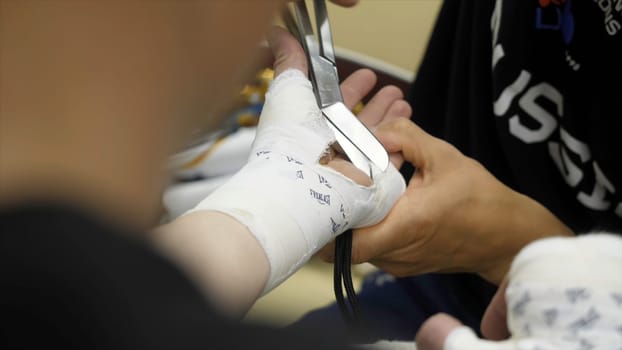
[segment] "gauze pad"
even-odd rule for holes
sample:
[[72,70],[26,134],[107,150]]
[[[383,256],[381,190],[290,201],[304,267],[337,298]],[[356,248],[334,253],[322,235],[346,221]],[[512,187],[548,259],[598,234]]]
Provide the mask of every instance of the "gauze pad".
[[231,216],[248,227],[266,252],[270,265],[270,277],[264,289],[264,293],[275,287],[299,268],[324,245],[348,229],[373,225],[382,220],[405,189],[405,183],[401,175],[391,164],[385,173],[376,168],[372,170],[374,183],[370,187],[360,186],[344,175],[318,163],[336,138],[318,108],[311,84],[302,72],[292,69],[282,73],[273,82],[268,92],[248,163],[225,184],[190,211],[209,210],[219,211]]

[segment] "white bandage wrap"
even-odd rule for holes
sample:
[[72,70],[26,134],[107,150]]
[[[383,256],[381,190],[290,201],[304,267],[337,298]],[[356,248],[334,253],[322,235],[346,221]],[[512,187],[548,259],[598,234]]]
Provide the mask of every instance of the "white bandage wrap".
[[454,330],[446,340],[444,350],[518,349],[525,350],[565,350],[569,349],[586,350],[622,350],[622,238],[605,234],[591,234],[574,238],[550,238],[537,241],[524,248],[514,260],[510,271],[506,299],[508,315],[508,328],[512,336],[509,341],[493,342],[477,339],[472,331],[466,332],[464,327]]
[[209,210],[219,211],[231,216],[248,227],[266,252],[270,265],[270,277],[264,289],[264,293],[275,287],[299,268],[319,249],[346,229],[372,225],[382,220],[405,189],[404,179],[392,165],[384,172],[373,169],[373,186],[365,187],[357,184],[343,175],[318,163],[335,138],[317,106],[310,82],[299,70],[289,70],[277,76],[268,92],[250,157],[249,162],[225,184],[190,211]]

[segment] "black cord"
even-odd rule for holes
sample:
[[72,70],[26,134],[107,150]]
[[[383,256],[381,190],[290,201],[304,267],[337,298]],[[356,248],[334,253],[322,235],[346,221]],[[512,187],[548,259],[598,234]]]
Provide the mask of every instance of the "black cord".
[[340,310],[343,317],[349,324],[352,320],[346,302],[344,298],[342,287],[342,275],[343,265],[342,254],[344,242],[340,235],[335,242],[334,263],[334,267],[333,284],[335,297]]
[[353,238],[351,229],[347,232],[348,236],[344,240],[343,257],[344,255],[342,268],[343,270],[343,281],[347,296],[353,314],[353,318],[356,322],[360,320],[360,309],[357,296],[353,284],[351,271],[352,242]]
[[[360,322],[360,308],[352,280],[351,270],[352,230],[349,230],[337,237],[335,244],[334,267],[334,290],[337,303],[344,318],[347,323],[352,324]],[[344,298],[343,291],[344,286],[347,295],[347,299]]]

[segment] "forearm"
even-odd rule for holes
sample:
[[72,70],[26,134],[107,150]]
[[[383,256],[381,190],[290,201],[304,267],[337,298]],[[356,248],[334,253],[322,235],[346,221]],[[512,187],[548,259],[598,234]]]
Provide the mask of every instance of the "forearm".
[[162,252],[176,263],[197,285],[215,307],[225,314],[237,318],[243,316],[258,298],[268,278],[270,270],[268,259],[260,244],[244,225],[225,214],[212,211],[200,211],[187,214],[166,225],[157,228],[153,236],[153,242]]

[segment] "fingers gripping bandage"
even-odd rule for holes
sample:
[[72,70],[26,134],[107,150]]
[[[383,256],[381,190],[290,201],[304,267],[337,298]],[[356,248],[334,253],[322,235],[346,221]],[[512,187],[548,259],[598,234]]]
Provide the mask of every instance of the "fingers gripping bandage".
[[215,210],[229,215],[246,225],[262,246],[268,258],[271,271],[264,293],[275,287],[300,267],[319,249],[338,235],[348,229],[372,225],[382,220],[405,189],[405,183],[398,171],[392,165],[384,172],[373,169],[374,184],[369,187],[359,185],[343,175],[319,163],[320,158],[325,154],[336,138],[317,106],[311,84],[301,71],[288,70],[278,76],[269,89],[249,161],[233,178],[190,211]]

